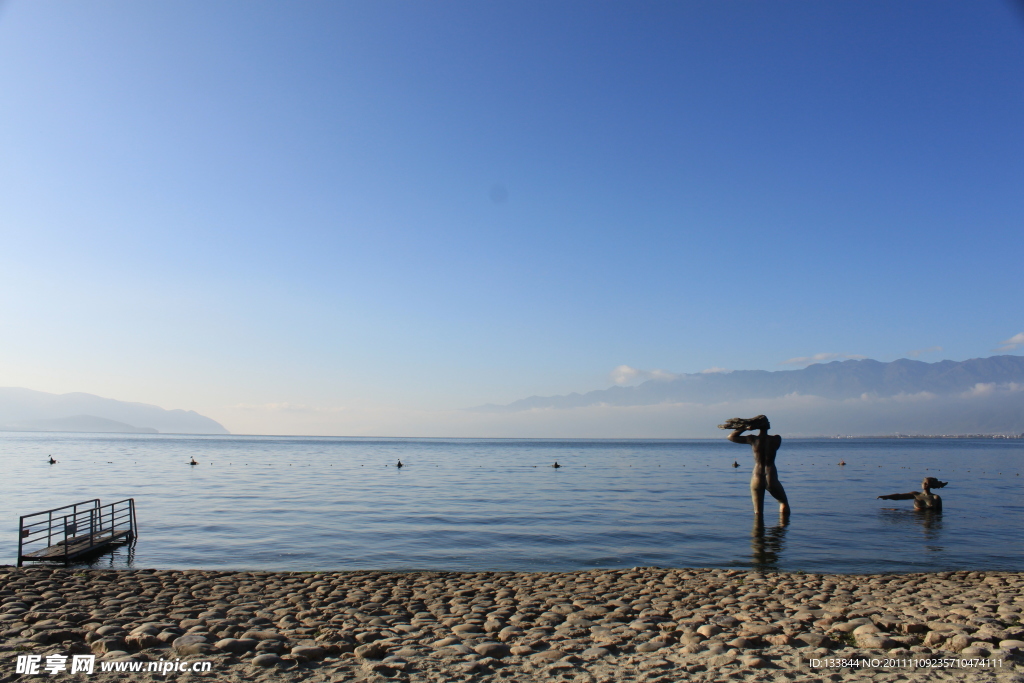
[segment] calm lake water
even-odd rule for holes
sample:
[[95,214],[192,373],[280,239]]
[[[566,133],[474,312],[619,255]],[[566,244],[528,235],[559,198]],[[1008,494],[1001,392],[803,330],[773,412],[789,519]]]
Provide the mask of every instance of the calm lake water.
[[[776,503],[768,497],[767,529],[754,529],[749,498],[750,448],[725,441],[423,439],[1,433],[0,563],[16,562],[18,516],[98,496],[105,503],[134,496],[141,530],[136,545],[95,559],[92,566],[181,568],[310,569],[564,570],[642,566],[767,568],[839,573],[971,569],[1024,569],[1024,440],[830,439],[784,440],[777,463],[794,511],[788,527],[777,526]],[[928,474],[951,483],[941,491],[946,512],[934,517],[912,512],[912,501],[876,501],[876,495],[914,490]],[[47,465],[51,453],[60,463]]]

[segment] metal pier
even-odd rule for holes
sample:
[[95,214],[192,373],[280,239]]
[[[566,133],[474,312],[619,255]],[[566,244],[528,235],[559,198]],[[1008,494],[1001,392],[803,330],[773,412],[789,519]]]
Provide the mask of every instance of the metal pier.
[[133,542],[137,537],[137,530],[134,499],[129,498],[102,506],[99,499],[93,499],[20,517],[19,531],[18,566],[22,566],[24,562],[62,562],[66,564],[79,557],[100,551],[118,544]]

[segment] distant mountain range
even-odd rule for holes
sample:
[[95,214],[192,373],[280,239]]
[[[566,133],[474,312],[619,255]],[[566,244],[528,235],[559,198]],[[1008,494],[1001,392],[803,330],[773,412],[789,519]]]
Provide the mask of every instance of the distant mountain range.
[[94,432],[229,434],[218,422],[192,411],[168,410],[149,404],[125,402],[84,393],[55,394],[20,388],[0,388],[0,431],[71,431]]
[[671,379],[653,379],[636,386],[616,386],[583,394],[575,393],[559,396],[534,396],[503,405],[488,404],[471,409],[476,412],[506,413],[546,408],[567,409],[591,406],[647,406],[668,403],[716,404],[757,399],[773,399],[793,395],[814,396],[832,400],[841,400],[865,397],[884,398],[926,393],[938,396],[958,395],[992,386],[1024,386],[1024,356],[1004,355],[956,362],[948,360],[932,363],[903,359],[886,363],[868,359],[839,361],[812,365],[803,369],[776,371],[746,370],[727,372],[687,374]]

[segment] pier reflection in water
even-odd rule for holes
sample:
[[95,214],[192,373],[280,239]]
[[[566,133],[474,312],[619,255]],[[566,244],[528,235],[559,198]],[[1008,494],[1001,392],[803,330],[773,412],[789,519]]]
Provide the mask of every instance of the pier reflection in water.
[[761,518],[756,518],[751,534],[752,568],[758,571],[778,571],[780,557],[783,550],[788,520],[782,521],[777,525],[766,529]]

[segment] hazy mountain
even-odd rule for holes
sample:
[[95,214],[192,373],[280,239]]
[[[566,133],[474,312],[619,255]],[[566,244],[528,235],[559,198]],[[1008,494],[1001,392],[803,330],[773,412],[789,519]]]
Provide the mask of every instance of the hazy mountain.
[[217,422],[193,411],[169,410],[148,404],[124,402],[83,393],[54,394],[21,388],[0,388],[0,429],[23,431],[87,431],[94,432],[229,434],[227,430]]
[[615,386],[608,389],[550,397],[533,396],[502,406],[490,404],[473,409],[477,411],[496,412],[520,411],[541,408],[574,408],[597,405],[624,406],[640,406],[673,403],[715,404],[750,399],[771,399],[795,394],[837,400],[859,398],[865,395],[880,398],[926,393],[941,396],[973,391],[980,385],[1024,384],[1024,356],[1003,355],[957,362],[948,360],[932,363],[903,359],[887,363],[871,360],[846,360],[814,365],[798,370],[769,371],[755,370],[714,373],[686,374],[670,380],[653,379],[634,387]]

